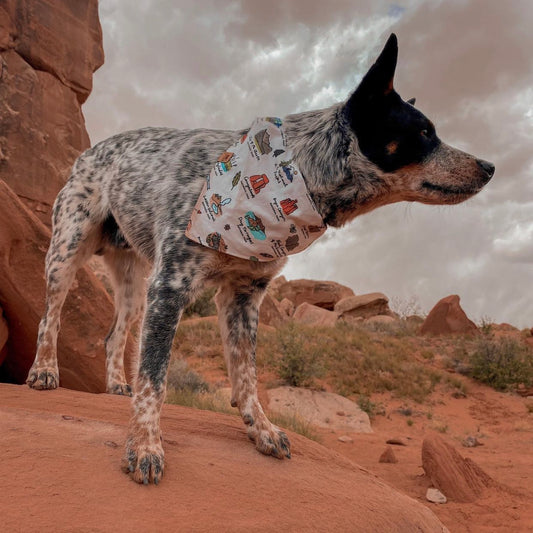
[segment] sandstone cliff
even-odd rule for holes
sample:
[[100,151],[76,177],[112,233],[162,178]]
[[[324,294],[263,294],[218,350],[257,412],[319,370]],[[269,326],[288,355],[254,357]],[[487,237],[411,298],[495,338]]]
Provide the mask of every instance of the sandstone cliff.
[[93,72],[103,64],[104,58],[97,0],[3,0],[0,5],[0,176],[36,213],[45,224],[50,225],[50,210],[56,195],[68,176],[69,170],[77,156],[90,145],[80,106],[91,92]]

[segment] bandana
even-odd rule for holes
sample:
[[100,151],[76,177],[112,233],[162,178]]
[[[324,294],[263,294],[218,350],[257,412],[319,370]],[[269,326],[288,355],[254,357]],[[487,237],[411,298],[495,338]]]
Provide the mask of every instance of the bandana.
[[221,154],[206,181],[193,211],[185,234],[190,239],[212,249],[238,257],[256,261],[269,261],[302,251],[325,232],[326,227],[311,198],[304,179],[293,159],[292,151],[287,147],[286,136],[280,118],[267,117],[256,119],[247,134]]

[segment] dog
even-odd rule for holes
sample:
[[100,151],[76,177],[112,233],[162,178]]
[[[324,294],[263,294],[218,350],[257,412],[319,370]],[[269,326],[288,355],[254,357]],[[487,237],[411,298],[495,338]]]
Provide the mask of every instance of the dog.
[[[290,457],[290,444],[286,434],[268,420],[259,401],[256,386],[255,352],[258,310],[270,280],[283,268],[286,258],[263,262],[238,258],[194,242],[184,236],[189,218],[210,169],[231,145],[246,135],[247,131],[183,130],[150,127],[113,136],[83,153],[74,164],[71,175],[52,207],[53,233],[46,260],[46,310],[39,327],[36,358],[26,381],[34,389],[55,389],[59,383],[56,347],[61,307],[78,268],[94,253],[103,255],[115,283],[115,319],[106,341],[107,393],[129,395],[133,392],[124,375],[123,354],[127,332],[132,323],[143,316],[139,363],[133,396],[133,409],[122,467],[137,483],[159,483],[164,472],[164,453],[161,442],[160,413],[166,390],[166,377],[172,343],[182,311],[207,284],[217,284],[216,304],[232,392],[231,404],[239,409],[251,440],[260,452],[279,458]],[[384,205],[401,201],[416,201],[428,204],[457,204],[476,194],[493,177],[495,166],[443,143],[437,135],[433,123],[414,107],[414,100],[403,101],[393,87],[398,51],[397,37],[392,33],[379,56],[348,100],[325,109],[289,115],[284,120],[287,142],[318,212],[327,226],[340,227],[356,217]]]

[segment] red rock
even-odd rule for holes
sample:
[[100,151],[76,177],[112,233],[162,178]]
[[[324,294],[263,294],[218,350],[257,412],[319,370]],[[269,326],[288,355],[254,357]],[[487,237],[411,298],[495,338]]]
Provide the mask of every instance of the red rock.
[[294,314],[295,308],[294,304],[289,300],[289,299],[285,298],[279,303],[280,310],[285,313],[288,317],[290,317]]
[[387,463],[394,464],[398,462],[398,460],[391,446],[387,446],[385,450],[381,455],[379,459],[380,464],[381,463]]
[[[45,392],[0,383],[0,448],[3,452],[0,464],[0,477],[9,480],[9,489],[0,494],[3,531],[122,531],[139,530],[139,524],[149,524],[145,529],[156,531],[272,531],[445,532],[444,526],[428,508],[380,480],[373,474],[320,444],[288,431],[296,458],[291,461],[279,461],[259,454],[248,439],[239,419],[234,416],[165,404],[162,415],[165,453],[165,475],[159,488],[138,486],[120,471],[126,425],[130,415],[130,402],[124,397],[88,394],[61,389]],[[37,518],[29,509],[29,502],[37,502],[42,511]],[[72,415],[73,420],[63,420],[60,414]]]
[[341,318],[349,319],[358,318],[364,318],[364,319],[378,315],[392,316],[392,312],[388,305],[388,299],[383,293],[371,293],[362,295],[347,297],[336,303],[335,310],[339,314]]
[[286,315],[281,309],[279,303],[269,292],[267,292],[260,307],[259,314],[259,319],[260,323],[267,325],[274,326],[274,327],[278,326],[287,319]]
[[84,103],[92,89],[92,74],[104,63],[104,55],[102,45],[102,33],[98,15],[98,0],[81,0],[74,2],[67,0],[3,0],[2,7],[4,17],[3,32],[4,38],[0,40],[0,46],[12,49],[36,69],[50,73],[62,83],[76,94],[80,103]]
[[80,105],[87,98],[92,86],[92,74],[104,61],[96,0],[85,0],[73,2],[66,0],[4,0],[0,9],[0,122],[0,176],[37,214],[42,221],[50,226],[50,210],[55,197],[67,178],[71,167],[77,156],[90,145]]
[[293,302],[294,306],[297,307],[304,302],[319,307],[333,311],[336,303],[342,299],[354,295],[353,290],[338,283],[327,281],[319,281],[300,279],[298,280],[292,280],[279,285],[278,289],[278,294],[281,299],[286,298]]
[[0,366],[1,366],[7,354],[7,349],[6,344],[9,336],[9,332],[7,323],[4,317],[2,308],[0,306]]
[[[24,383],[29,369],[34,359],[38,325],[44,310],[45,287],[44,274],[45,255],[49,244],[50,232],[24,205],[5,183],[0,181],[0,299],[9,327],[10,336],[6,358],[2,366],[2,373],[17,383]],[[58,341],[58,351],[61,386],[86,391],[105,392],[105,357],[103,340],[113,320],[113,305],[103,286],[89,270],[80,269],[73,289],[67,298],[63,311],[61,328]],[[132,343],[127,350],[131,353]]]
[[423,334],[437,335],[448,334],[478,334],[478,328],[467,316],[460,305],[460,298],[456,295],[451,295],[440,300],[433,308],[428,315],[421,327],[420,332]]
[[435,434],[425,438],[422,447],[422,463],[424,471],[434,486],[440,490],[449,500],[463,503],[472,502],[478,499],[486,488],[496,486],[496,482],[472,460],[463,458],[454,448],[439,436]]
[[286,278],[283,276],[278,276],[271,281],[268,286],[268,290],[275,298],[279,300],[280,298],[278,292],[279,288],[287,282]]
[[329,311],[320,307],[306,303],[301,303],[296,309],[294,313],[293,318],[295,321],[306,325],[319,326],[334,326],[338,318],[338,314],[333,311]]

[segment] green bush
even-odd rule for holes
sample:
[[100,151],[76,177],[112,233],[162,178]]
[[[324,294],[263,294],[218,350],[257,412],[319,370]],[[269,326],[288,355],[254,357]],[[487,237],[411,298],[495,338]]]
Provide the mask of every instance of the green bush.
[[175,358],[171,360],[167,377],[167,383],[168,387],[177,391],[189,391],[195,393],[204,392],[208,391],[209,387],[199,374],[189,368],[186,360]]
[[299,327],[294,323],[290,322],[286,326],[279,329],[276,336],[279,351],[282,355],[276,360],[277,371],[280,377],[290,385],[298,387],[301,386],[309,386],[313,384],[314,378],[319,377],[323,374],[324,368],[321,359],[321,355],[318,349],[309,343],[306,330]]
[[372,401],[367,395],[362,394],[357,398],[357,403],[360,409],[368,414],[369,418],[374,419],[380,406]]
[[476,343],[474,351],[470,354],[471,376],[476,379],[493,387],[498,390],[504,390],[513,385],[523,384],[529,386],[533,381],[533,355],[527,346],[512,338],[503,338],[496,340],[489,337],[482,337]]

